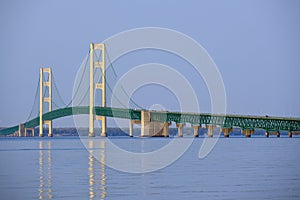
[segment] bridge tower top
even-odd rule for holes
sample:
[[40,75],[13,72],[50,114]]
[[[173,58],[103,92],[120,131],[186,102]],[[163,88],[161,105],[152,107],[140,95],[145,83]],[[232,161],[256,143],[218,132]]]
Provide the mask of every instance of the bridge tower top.
[[[106,129],[107,125],[106,121],[106,117],[102,116],[95,116],[94,111],[94,95],[95,89],[103,90],[102,91],[102,100],[101,105],[102,107],[106,107],[106,79],[105,58],[105,46],[102,42],[102,44],[97,44],[91,43],[90,46],[90,87],[89,108],[89,136],[93,137],[95,136],[94,129],[94,120],[100,120],[101,122],[102,129],[101,130],[101,136],[105,137],[106,135]],[[94,72],[98,67],[101,71],[102,76],[101,77],[101,82],[94,83]],[[95,61],[94,56],[95,51],[100,51],[101,53],[101,60],[99,60]]]

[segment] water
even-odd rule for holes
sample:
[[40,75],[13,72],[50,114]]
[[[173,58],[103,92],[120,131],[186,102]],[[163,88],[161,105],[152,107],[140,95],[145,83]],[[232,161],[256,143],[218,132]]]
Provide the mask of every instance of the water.
[[[270,199],[300,199],[300,137],[288,138],[220,138],[212,152],[204,160],[199,160],[198,153],[203,138],[196,138],[188,150],[179,160],[163,169],[151,173],[135,174],[120,172],[106,166],[96,160],[84,147],[78,138],[63,137],[59,138],[1,138],[0,143],[0,199],[73,199],[187,199]],[[130,151],[141,151],[154,149],[160,147],[171,140],[171,138],[109,138],[123,148],[129,147]]]

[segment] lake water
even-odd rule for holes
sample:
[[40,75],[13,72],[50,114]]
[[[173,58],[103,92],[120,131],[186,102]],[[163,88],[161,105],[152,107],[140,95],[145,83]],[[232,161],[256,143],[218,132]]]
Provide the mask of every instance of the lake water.
[[[196,138],[188,150],[174,163],[162,169],[150,173],[136,174],[121,172],[106,166],[94,158],[77,137],[60,137],[56,138],[0,138],[0,196],[0,200],[29,199],[141,199],[254,199],[300,199],[300,137],[286,138],[246,138],[242,137],[220,138],[212,152],[206,158],[199,160],[198,155],[203,138]],[[110,140],[122,148],[130,147],[130,151],[141,151],[158,148],[169,142],[173,138],[115,138],[111,136]]]

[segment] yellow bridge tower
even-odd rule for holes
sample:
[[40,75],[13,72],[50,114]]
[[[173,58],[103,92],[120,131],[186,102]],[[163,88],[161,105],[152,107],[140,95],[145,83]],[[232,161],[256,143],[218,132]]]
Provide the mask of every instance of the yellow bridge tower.
[[[40,68],[40,82],[39,80],[40,86],[39,85],[40,92],[40,99],[39,118],[39,136],[42,137],[43,137],[43,126],[44,124],[48,125],[48,137],[52,137],[53,136],[52,131],[52,120],[43,120],[43,103],[46,102],[48,103],[48,112],[51,112],[52,110],[52,72],[50,67],[46,67],[48,68]],[[44,87],[48,87],[48,96],[44,97],[43,94],[43,89]],[[44,73],[48,75],[48,81],[44,80]]]
[[[94,120],[100,120],[101,122],[102,129],[101,130],[101,136],[105,137],[106,135],[106,129],[107,125],[106,121],[106,117],[102,116],[95,116],[94,113],[94,95],[95,89],[99,89],[102,90],[102,102],[101,106],[106,108],[106,77],[105,72],[106,74],[105,63],[105,48],[104,44],[95,44],[91,43],[90,46],[90,87],[89,108],[89,136],[93,137],[95,136],[94,129]],[[96,68],[100,68],[102,73],[101,82],[94,83],[94,72]],[[94,61],[94,51],[97,50],[101,51],[101,61]]]

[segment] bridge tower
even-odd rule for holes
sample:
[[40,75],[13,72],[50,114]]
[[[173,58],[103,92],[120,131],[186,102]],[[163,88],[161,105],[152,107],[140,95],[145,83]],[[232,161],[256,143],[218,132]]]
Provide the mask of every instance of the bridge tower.
[[[48,68],[40,68],[40,79],[39,83],[40,83],[39,87],[40,91],[40,101],[39,116],[40,114],[39,121],[39,136],[42,137],[43,137],[43,126],[44,124],[48,125],[48,137],[52,137],[53,135],[52,128],[53,130],[52,121],[53,120],[43,120],[43,103],[46,102],[48,103],[48,111],[51,112],[52,110],[52,72],[50,67],[46,67]],[[45,88],[48,87],[48,96],[44,97],[43,95],[44,89]],[[48,76],[48,81],[44,80],[44,73],[47,74],[46,77]]]
[[[101,136],[104,137],[106,136],[106,130],[107,126],[106,117],[102,116],[96,116],[94,113],[94,97],[95,89],[99,89],[102,90],[102,100],[101,105],[102,107],[106,107],[106,79],[105,58],[105,47],[103,43],[101,44],[97,44],[91,43],[90,46],[90,87],[89,108],[89,136],[93,137],[95,136],[94,129],[94,121],[96,120],[100,120],[101,122],[102,129],[101,130]],[[94,73],[97,68],[101,68],[101,75],[102,73],[101,82],[94,83]],[[94,54],[95,50],[97,50],[101,51],[101,61],[94,61]]]

